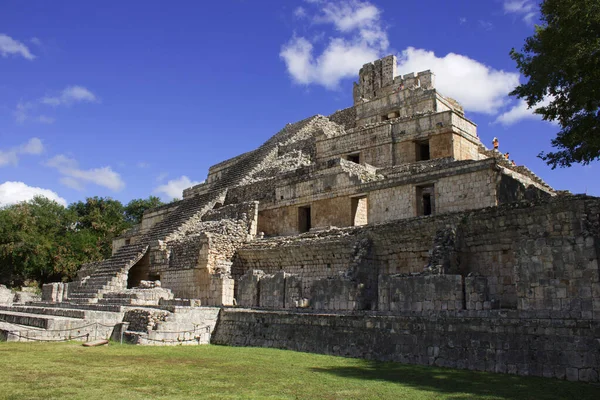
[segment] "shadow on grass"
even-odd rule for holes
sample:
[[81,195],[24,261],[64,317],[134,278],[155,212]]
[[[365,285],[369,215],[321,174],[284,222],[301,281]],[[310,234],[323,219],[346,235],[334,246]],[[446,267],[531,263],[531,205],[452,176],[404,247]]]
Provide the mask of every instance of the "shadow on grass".
[[503,374],[497,374],[453,369],[391,363],[363,361],[360,366],[348,367],[310,368],[313,372],[330,374],[345,378],[361,380],[374,380],[385,381],[422,390],[439,393],[441,397],[452,399],[483,399],[487,398],[502,399],[533,399],[537,400],[554,399],[575,399],[579,400],[592,399],[596,400],[600,399],[600,386],[581,383],[576,383],[537,377],[525,377]]

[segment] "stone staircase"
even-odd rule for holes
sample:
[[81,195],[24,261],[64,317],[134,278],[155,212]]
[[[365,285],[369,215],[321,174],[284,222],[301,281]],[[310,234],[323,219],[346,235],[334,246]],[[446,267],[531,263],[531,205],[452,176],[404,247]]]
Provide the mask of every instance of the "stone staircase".
[[[311,124],[323,117],[314,116],[294,124],[287,125],[277,134],[268,140],[256,150],[248,153],[238,159],[234,166],[227,171],[221,179],[210,184],[210,191],[206,193],[193,195],[185,198],[177,203],[177,207],[164,219],[160,221],[141,237],[137,243],[123,246],[110,258],[99,263],[92,274],[86,279],[71,288],[69,295],[69,300],[76,303],[97,303],[104,293],[119,291],[126,289],[128,272],[147,252],[150,245],[159,240],[169,240],[178,235],[184,235],[201,221],[202,216],[218,203],[224,204],[227,193],[227,188],[244,183],[254,174],[271,155],[276,155],[279,143],[294,140],[295,136],[304,137]],[[162,207],[173,207],[172,203]],[[157,207],[154,211],[161,209]]]
[[51,307],[26,304],[24,305],[0,306],[0,341],[55,341],[78,340],[84,341],[109,338],[113,332],[115,325],[121,322],[123,315],[122,311],[88,310],[68,308],[68,304],[61,307]]
[[69,300],[76,302],[85,302],[96,303],[103,293],[125,289],[127,285],[127,277],[128,270],[144,256],[148,250],[148,246],[143,244],[133,244],[124,246],[117,251],[113,256],[108,259],[101,262],[89,278],[78,283],[69,293]]

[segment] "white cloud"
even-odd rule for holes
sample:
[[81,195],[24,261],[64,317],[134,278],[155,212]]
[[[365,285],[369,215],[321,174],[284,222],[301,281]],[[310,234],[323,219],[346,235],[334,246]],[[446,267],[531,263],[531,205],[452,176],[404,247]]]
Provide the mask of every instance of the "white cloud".
[[38,138],[33,137],[28,142],[16,147],[12,148],[8,150],[0,150],[0,167],[7,165],[17,165],[19,160],[19,155],[39,155],[44,151],[44,147],[42,141]]
[[542,118],[539,114],[535,114],[534,112],[537,108],[541,107],[548,106],[552,99],[546,97],[542,102],[538,104],[533,108],[529,108],[525,100],[521,99],[509,110],[503,113],[497,117],[494,123],[499,123],[505,126],[509,126],[526,119],[539,120]]
[[91,91],[86,88],[82,86],[69,86],[64,89],[58,96],[47,96],[41,99],[41,103],[53,106],[66,105],[68,106],[75,103],[86,102],[97,102],[98,100],[96,96]]
[[64,185],[78,190],[82,190],[86,183],[90,183],[107,188],[114,191],[118,191],[124,188],[125,184],[120,175],[108,166],[84,170],[80,169],[77,161],[61,154],[54,157],[46,162],[46,166],[57,169],[63,176],[60,181]]
[[13,113],[15,120],[19,123],[23,123],[30,118],[29,113],[29,111],[33,109],[34,108],[34,104],[30,102],[19,102],[16,107],[15,111]]
[[36,37],[32,37],[30,40],[30,42],[38,46],[41,46],[42,45],[42,41],[38,38]]
[[35,137],[30,139],[27,143],[19,147],[19,152],[23,154],[37,155],[41,154],[44,150],[44,147],[42,141],[38,138]]
[[[282,47],[280,54],[294,82],[301,84],[318,84],[330,89],[335,89],[343,78],[355,77],[357,71],[366,63],[381,57],[387,49],[389,45],[387,34],[382,25],[380,10],[370,3],[365,1],[352,0],[345,2],[324,1],[320,2],[310,2],[321,7],[312,19],[315,25],[332,25],[339,35],[331,38],[319,55],[314,47],[316,40],[312,42],[305,37],[295,35]],[[317,33],[313,38],[320,37]]]
[[32,60],[36,58],[30,51],[26,45],[16,40],[5,34],[0,34],[0,53],[3,57],[7,57],[10,55],[19,55],[29,60]]
[[296,16],[298,18],[303,18],[307,16],[306,10],[303,7],[299,6],[294,11],[294,16]]
[[37,121],[41,123],[48,124],[53,124],[55,121],[55,119],[51,117],[49,117],[45,115],[41,115],[37,117]]
[[178,198],[182,197],[183,190],[199,184],[203,182],[193,181],[186,176],[185,175],[173,180],[169,180],[166,184],[161,185],[154,189],[154,193],[160,194],[164,194],[169,199]]
[[468,57],[454,53],[450,53],[443,57],[438,57],[431,51],[409,47],[400,54],[399,60],[398,71],[402,74],[430,69],[436,74],[436,86],[442,93],[458,100],[466,110],[488,114],[496,114],[507,101],[507,96],[519,83],[519,74],[494,69]]
[[479,27],[483,29],[484,30],[489,31],[493,29],[494,28],[494,24],[492,22],[484,20],[479,20],[478,23]]
[[19,159],[17,154],[16,151],[12,150],[8,151],[1,151],[0,149],[0,167],[11,164],[11,165],[15,165],[17,164]]
[[340,32],[350,32],[356,29],[379,29],[380,17],[381,11],[375,6],[367,2],[355,1],[347,2],[330,2],[326,3],[322,10],[323,16],[316,16],[316,22],[332,23]]
[[30,120],[45,124],[51,124],[55,122],[55,118],[42,114],[35,117],[31,115],[41,106],[51,106],[55,107],[63,105],[68,106],[77,103],[94,103],[99,101],[98,97],[88,89],[82,86],[74,85],[76,86],[69,86],[64,89],[56,96],[48,96],[32,101],[20,101],[17,105],[13,114],[17,123],[23,123]]
[[521,16],[524,22],[532,26],[534,18],[537,14],[537,3],[533,0],[504,0],[503,6],[505,13],[510,14],[515,14]]
[[22,182],[8,181],[0,184],[0,207],[18,203],[19,202],[31,200],[36,196],[42,196],[55,201],[64,206],[68,205],[67,204],[66,200],[51,190],[42,188],[29,186]]
[[167,172],[161,172],[156,178],[156,182],[159,183],[163,181],[167,178],[168,174]]

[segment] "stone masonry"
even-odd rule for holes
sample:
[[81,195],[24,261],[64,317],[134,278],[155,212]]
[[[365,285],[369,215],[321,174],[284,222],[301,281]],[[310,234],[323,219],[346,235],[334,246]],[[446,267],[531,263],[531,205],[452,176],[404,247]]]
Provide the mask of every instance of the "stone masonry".
[[[328,116],[316,115],[288,125],[256,149],[210,167],[206,182],[184,190],[182,200],[146,212],[140,225],[114,240],[112,258],[82,266],[74,283],[44,286],[44,300],[60,307],[129,307],[122,312],[129,327],[125,336],[133,343],[218,344],[276,347],[354,357],[597,382],[600,371],[600,199],[555,191],[529,169],[505,159],[500,151],[487,149],[459,103],[437,91],[432,70],[396,76],[396,57],[390,56],[364,65],[353,88],[353,105]],[[139,288],[142,281],[161,282],[160,288]]]

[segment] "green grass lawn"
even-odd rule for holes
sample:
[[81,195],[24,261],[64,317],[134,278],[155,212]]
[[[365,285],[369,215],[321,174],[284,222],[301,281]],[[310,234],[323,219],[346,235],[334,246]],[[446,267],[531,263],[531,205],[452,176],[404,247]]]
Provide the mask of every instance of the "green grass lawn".
[[169,347],[148,347],[111,344],[103,347],[85,348],[79,343],[0,343],[0,399],[41,399],[56,398],[111,399],[185,398],[218,399],[432,399],[600,399],[600,386],[566,382],[540,378],[530,378],[369,361],[262,348],[239,348],[215,346]]

